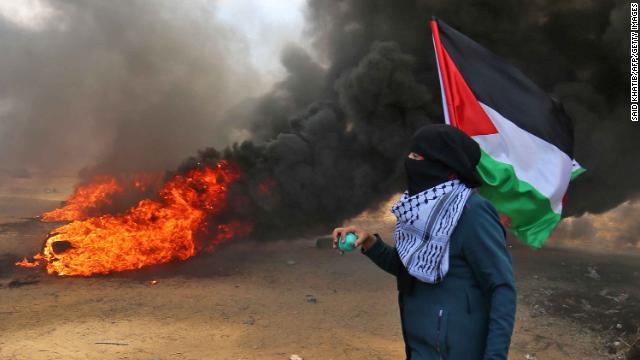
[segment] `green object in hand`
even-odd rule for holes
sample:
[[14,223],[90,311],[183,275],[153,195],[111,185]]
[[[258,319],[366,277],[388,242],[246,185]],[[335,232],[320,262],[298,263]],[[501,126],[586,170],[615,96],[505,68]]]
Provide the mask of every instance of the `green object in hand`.
[[338,237],[338,245],[339,249],[345,252],[349,252],[355,249],[355,243],[358,238],[356,234],[352,232],[350,232],[346,234],[344,241],[343,241],[341,236]]

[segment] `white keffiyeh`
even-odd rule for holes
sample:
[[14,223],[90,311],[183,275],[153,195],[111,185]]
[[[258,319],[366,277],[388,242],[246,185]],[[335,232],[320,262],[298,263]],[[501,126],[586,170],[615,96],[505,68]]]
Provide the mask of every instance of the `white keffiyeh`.
[[405,192],[397,202],[392,206],[391,211],[397,218],[396,228],[394,234],[397,250],[402,261],[410,274],[421,281],[434,284],[442,281],[449,268],[449,245],[450,237],[455,228],[472,190],[458,180],[454,179],[440,184],[412,196]]

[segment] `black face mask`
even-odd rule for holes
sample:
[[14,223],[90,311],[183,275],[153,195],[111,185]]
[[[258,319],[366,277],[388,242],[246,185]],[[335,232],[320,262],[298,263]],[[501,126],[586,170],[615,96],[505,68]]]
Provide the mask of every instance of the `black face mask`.
[[475,169],[480,159],[480,148],[476,142],[460,130],[451,126],[442,124],[435,124],[422,127],[416,132],[411,141],[410,151],[422,156],[424,160],[405,159],[405,167],[407,175],[407,189],[410,195],[416,194],[453,178],[457,178],[471,188],[480,186],[483,182]]
[[426,159],[424,160],[415,160],[407,157],[405,160],[405,168],[407,175],[407,189],[410,195],[414,195],[439,184],[447,181],[454,176],[453,172],[446,166],[438,162]]

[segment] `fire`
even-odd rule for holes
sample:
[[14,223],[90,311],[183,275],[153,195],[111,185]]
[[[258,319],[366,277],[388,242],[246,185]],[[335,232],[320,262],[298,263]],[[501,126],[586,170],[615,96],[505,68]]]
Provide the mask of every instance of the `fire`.
[[113,197],[124,192],[142,194],[148,191],[159,188],[162,180],[162,173],[148,172],[142,172],[129,176],[123,176],[117,177],[109,175],[101,175],[95,176],[91,182],[82,185],[78,187],[68,200],[66,200],[63,207],[44,213],[41,218],[44,222],[55,222],[84,220],[91,217],[113,203]]
[[31,262],[26,257],[22,260],[15,263],[17,264],[15,265],[27,268],[30,268],[39,266],[39,260],[41,259],[41,255],[40,257],[39,254],[34,257],[35,261]]
[[[240,177],[239,170],[222,160],[214,167],[199,168],[191,171],[185,175],[178,175],[163,185],[159,192],[159,200],[143,199],[135,206],[120,215],[106,214],[72,222],[53,230],[46,240],[42,254],[35,255],[34,262],[24,260],[15,264],[30,267],[43,261],[49,274],[87,276],[140,268],[148,265],[165,263],[174,260],[184,260],[195,255],[200,250],[212,250],[217,245],[235,237],[247,235],[252,229],[252,225],[238,220],[216,225],[214,234],[205,234],[209,226],[207,221],[216,217],[226,206],[226,194],[228,185]],[[203,245],[197,242],[195,237],[204,233],[209,240]]]
[[87,219],[89,210],[98,206],[111,204],[111,195],[123,191],[122,186],[118,183],[115,177],[104,175],[95,177],[91,183],[78,187],[73,194],[65,203],[63,207],[47,212],[42,215],[42,220],[47,222],[68,221]]

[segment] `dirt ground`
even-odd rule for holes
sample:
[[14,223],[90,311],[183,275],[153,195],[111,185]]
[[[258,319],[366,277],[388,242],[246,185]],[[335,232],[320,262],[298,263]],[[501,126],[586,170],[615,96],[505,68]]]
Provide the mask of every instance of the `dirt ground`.
[[[18,269],[11,264],[17,259],[37,252],[51,226],[30,218],[57,206],[71,188],[68,179],[61,179],[56,191],[36,192],[44,185],[34,180],[26,179],[0,185],[0,359],[289,359],[294,353],[305,359],[402,359],[403,351],[394,279],[378,269],[363,256],[356,253],[339,256],[334,251],[317,247],[315,238],[263,243],[248,241],[231,243],[210,254],[203,254],[185,262],[162,265],[137,271],[89,278],[62,278],[46,276],[40,270]],[[535,251],[513,243],[512,251],[518,286],[518,308],[510,359],[593,359],[622,358],[637,337],[640,320],[640,254],[583,253],[573,249],[546,248]],[[359,216],[355,221],[388,235],[392,225],[382,211]]]

